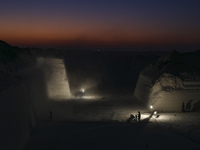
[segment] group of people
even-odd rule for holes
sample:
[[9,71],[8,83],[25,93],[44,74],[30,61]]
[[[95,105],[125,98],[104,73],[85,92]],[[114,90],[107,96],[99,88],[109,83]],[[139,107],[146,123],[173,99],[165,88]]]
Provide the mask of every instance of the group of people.
[[134,115],[132,113],[127,121],[129,123],[131,123],[133,121],[140,122],[141,115],[139,110],[137,115]]

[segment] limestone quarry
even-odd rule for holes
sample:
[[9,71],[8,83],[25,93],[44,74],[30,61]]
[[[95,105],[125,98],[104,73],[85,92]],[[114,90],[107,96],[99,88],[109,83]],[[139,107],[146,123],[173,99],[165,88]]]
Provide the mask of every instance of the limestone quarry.
[[[116,52],[82,51],[58,51],[50,49],[46,50],[34,48],[20,48],[11,46],[0,40],[0,101],[1,123],[0,149],[10,150],[35,149],[110,149],[132,149],[134,146],[137,149],[146,149],[146,144],[153,149],[172,149],[171,145],[175,146],[180,149],[193,149],[198,147],[199,141],[199,113],[190,111],[199,111],[200,82],[199,77],[200,64],[199,62],[200,52],[180,54],[175,51],[166,55],[148,55],[132,53]],[[136,115],[139,110],[141,113],[141,123],[135,122],[128,125],[126,121],[131,114]],[[182,111],[184,101],[184,111],[191,113],[176,113]],[[149,108],[151,104],[153,107],[150,112],[145,106]],[[152,115],[153,110],[157,110],[158,114]],[[51,121],[49,119],[49,112],[52,112]],[[158,141],[165,147],[157,145]],[[111,147],[105,147],[104,142]],[[82,93],[76,97],[76,93]]]
[[191,110],[195,111],[199,110],[200,101],[199,96],[200,98],[200,59],[199,61],[200,54],[199,50],[193,53],[189,53],[179,54],[176,50],[166,55],[162,56],[154,63],[148,66],[140,72],[137,84],[135,89],[134,96],[139,100],[146,104],[149,108],[151,105],[153,110],[169,112],[170,111],[178,112],[176,111],[182,111],[183,107],[185,111],[191,111]]

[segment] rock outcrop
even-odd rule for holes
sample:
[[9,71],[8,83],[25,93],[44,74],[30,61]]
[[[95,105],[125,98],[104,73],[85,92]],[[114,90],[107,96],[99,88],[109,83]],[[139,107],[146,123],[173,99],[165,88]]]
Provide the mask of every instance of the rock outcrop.
[[[194,107],[196,103],[198,103],[200,95],[200,50],[193,53],[188,53],[180,54],[175,51],[170,53],[159,58],[158,61],[148,66],[143,70],[140,73],[139,77],[134,94],[137,99],[145,103],[148,107],[152,105],[154,110],[165,111],[181,111],[184,107],[182,105],[186,106],[190,102]],[[189,111],[194,110],[191,105],[191,109],[185,108],[183,109]]]

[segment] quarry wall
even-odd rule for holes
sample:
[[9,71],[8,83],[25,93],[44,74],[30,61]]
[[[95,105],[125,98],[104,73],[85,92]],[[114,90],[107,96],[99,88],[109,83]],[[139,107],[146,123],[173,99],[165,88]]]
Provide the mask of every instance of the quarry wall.
[[38,66],[41,70],[42,75],[43,73],[43,79],[45,83],[48,98],[52,98],[50,99],[57,98],[55,99],[62,98],[66,98],[71,96],[69,85],[66,68],[65,67],[63,59],[55,58],[37,58],[37,68]]
[[[134,96],[139,100],[145,104],[149,110],[154,110],[166,112],[181,112],[183,103],[184,103],[184,110],[187,111],[199,111],[200,109],[200,82],[195,81],[189,82],[184,82],[178,78],[174,76],[169,74],[165,74],[155,81],[147,76],[140,74],[138,80],[134,93]],[[150,109],[150,106],[153,106],[153,109]]]
[[187,111],[197,111],[199,110],[200,94],[199,92],[192,91],[188,92],[181,91],[179,92],[162,92],[157,95],[159,98],[158,100],[153,103],[154,104],[149,103],[149,107],[151,105],[153,105],[153,110],[156,110],[160,112],[164,111],[165,112],[181,112],[182,110],[182,105],[184,101],[184,110]]

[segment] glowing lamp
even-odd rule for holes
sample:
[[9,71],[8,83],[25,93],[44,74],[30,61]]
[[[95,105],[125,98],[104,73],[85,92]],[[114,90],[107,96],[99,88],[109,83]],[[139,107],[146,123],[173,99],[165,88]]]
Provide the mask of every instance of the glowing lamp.
[[85,92],[84,88],[83,90],[82,88],[82,92]]
[[153,107],[151,104],[150,108],[152,109]]
[[154,111],[154,114],[157,114],[157,111]]

